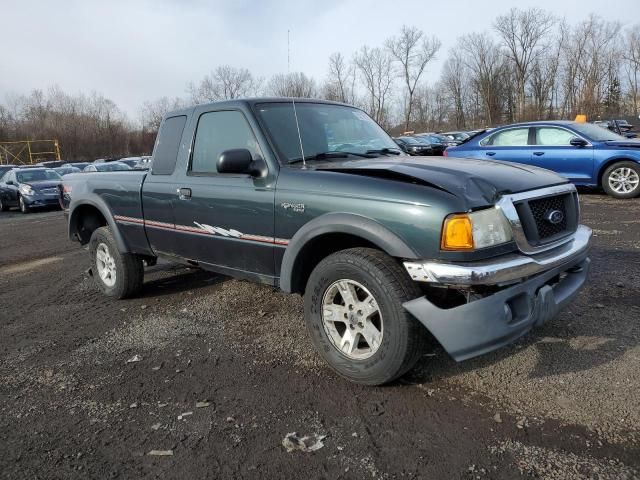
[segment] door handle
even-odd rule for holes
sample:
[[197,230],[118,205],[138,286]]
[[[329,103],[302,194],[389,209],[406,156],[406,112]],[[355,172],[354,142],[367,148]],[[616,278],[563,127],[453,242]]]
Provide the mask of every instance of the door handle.
[[539,152],[534,152],[532,153],[536,156],[540,156],[544,155],[544,152],[543,152],[537,151]]
[[489,156],[493,156],[497,153],[496,152],[490,151],[491,152],[486,152],[486,155]]
[[187,200],[191,198],[192,192],[190,188],[180,188],[179,187],[178,192],[179,199],[183,200]]

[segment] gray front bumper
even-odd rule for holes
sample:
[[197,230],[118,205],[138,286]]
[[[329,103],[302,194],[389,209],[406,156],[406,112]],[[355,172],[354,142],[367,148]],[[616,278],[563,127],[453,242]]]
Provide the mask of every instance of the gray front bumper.
[[[423,297],[405,303],[404,307],[426,327],[456,361],[460,361],[486,353],[508,344],[526,333],[532,328],[551,319],[577,295],[585,283],[590,264],[587,249],[573,256],[562,264],[484,298],[450,309],[441,309]],[[561,274],[566,274],[555,284],[554,278]]]

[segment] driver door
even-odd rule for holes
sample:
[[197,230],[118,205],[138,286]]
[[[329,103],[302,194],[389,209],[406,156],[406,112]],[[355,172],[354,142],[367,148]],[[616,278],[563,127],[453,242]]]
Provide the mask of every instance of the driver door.
[[593,147],[589,144],[584,146],[574,146],[570,144],[571,139],[579,136],[575,132],[562,128],[550,126],[535,127],[535,140],[531,152],[530,164],[554,171],[575,183],[590,184],[594,171]]
[[265,177],[257,178],[247,174],[218,173],[217,160],[222,152],[233,149],[248,149],[254,158],[264,157],[253,130],[244,113],[240,109],[214,110],[196,109],[197,124],[187,170],[179,173],[176,179],[177,193],[173,202],[176,227],[176,239],[175,250],[178,256],[232,271],[236,274],[245,272],[267,277],[274,277],[274,221],[275,173],[272,168]]

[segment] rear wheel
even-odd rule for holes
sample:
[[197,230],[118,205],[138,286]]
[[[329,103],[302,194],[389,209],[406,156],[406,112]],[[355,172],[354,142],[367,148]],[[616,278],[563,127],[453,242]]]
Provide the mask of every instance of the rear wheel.
[[619,198],[623,199],[637,197],[640,193],[640,165],[634,162],[628,161],[622,161],[609,166],[605,171],[603,175],[602,185],[607,194],[615,198]]
[[120,252],[117,247],[116,241],[109,227],[100,227],[94,231],[90,239],[89,248],[92,260],[92,270],[95,281],[99,289],[106,295],[120,299],[130,297],[136,294],[142,287],[144,272],[142,260],[139,256]]
[[305,294],[305,320],[314,345],[331,367],[344,377],[354,382],[371,385],[385,384],[399,377],[411,369],[423,351],[425,336],[424,328],[403,308],[402,304],[421,295],[420,290],[396,261],[379,250],[363,248],[353,248],[332,254],[319,263],[309,278]]
[[29,207],[24,200],[22,196],[19,196],[19,205],[20,211],[24,214],[26,214],[30,212],[30,208]]

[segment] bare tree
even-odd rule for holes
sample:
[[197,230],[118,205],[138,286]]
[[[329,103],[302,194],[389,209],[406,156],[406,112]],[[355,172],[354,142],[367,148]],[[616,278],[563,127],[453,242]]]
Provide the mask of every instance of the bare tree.
[[368,112],[379,124],[386,124],[388,113],[388,102],[395,72],[393,68],[393,60],[390,54],[385,50],[378,48],[371,48],[364,45],[354,57],[354,63],[359,71],[362,82],[368,94]]
[[506,50],[506,54],[513,64],[517,91],[516,120],[524,119],[526,106],[526,93],[525,88],[531,72],[531,66],[537,61],[545,49],[547,38],[557,20],[551,14],[538,8],[531,8],[527,10],[520,10],[516,8],[512,8],[509,13],[498,17],[493,26],[501,37],[502,43]]
[[312,98],[317,95],[317,91],[315,82],[313,78],[307,76],[301,72],[295,72],[287,74],[277,74],[272,77],[267,86],[267,91],[271,94],[277,96],[305,98]]
[[452,49],[444,65],[442,76],[442,83],[443,87],[448,94],[453,106],[454,117],[453,122],[456,129],[461,129],[466,125],[465,104],[465,97],[467,93],[468,73],[459,51]]
[[253,96],[257,93],[259,82],[254,78],[250,71],[245,68],[237,68],[227,65],[223,65],[216,68],[211,74],[207,75],[196,85],[192,83],[188,85],[188,91],[192,99],[196,103],[202,103]]
[[334,52],[329,58],[328,76],[324,89],[324,96],[328,99],[353,104],[355,92],[354,93],[355,66],[346,62],[341,52]]
[[626,30],[625,48],[622,54],[624,61],[624,69],[629,90],[628,95],[634,116],[638,116],[640,108],[640,23]]
[[535,58],[531,65],[531,71],[528,83],[532,101],[532,113],[534,118],[539,119],[548,119],[553,118],[555,107],[557,102],[558,80],[558,76],[561,60],[561,55],[566,39],[568,28],[564,22],[559,25],[557,33],[546,50]]
[[485,123],[491,125],[500,120],[503,100],[500,94],[502,88],[501,81],[504,76],[505,65],[499,47],[488,33],[471,33],[460,38],[458,47],[464,54],[463,60],[471,75],[471,81],[478,93],[483,105]]
[[165,114],[172,110],[180,109],[186,106],[186,102],[182,99],[177,97],[172,99],[166,97],[162,97],[153,101],[146,101],[140,109],[139,118],[142,125],[142,129],[155,132],[159,129],[160,124]]
[[413,99],[415,90],[421,77],[424,72],[427,65],[435,56],[441,46],[441,42],[435,37],[427,38],[422,31],[414,27],[409,27],[404,24],[398,37],[393,37],[387,40],[386,46],[393,57],[401,66],[401,71],[400,75],[403,79],[406,87],[405,130],[409,130],[413,105]]
[[608,81],[611,77],[610,73],[612,69],[618,69],[620,65],[620,49],[618,45],[618,37],[621,27],[619,22],[608,22],[592,14],[588,19],[575,26],[570,33],[563,48],[562,57],[563,66],[562,75],[564,101],[562,111],[564,116],[573,116],[579,113],[585,114],[589,117],[597,117],[602,113],[603,101],[609,87]]

